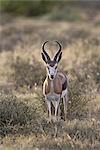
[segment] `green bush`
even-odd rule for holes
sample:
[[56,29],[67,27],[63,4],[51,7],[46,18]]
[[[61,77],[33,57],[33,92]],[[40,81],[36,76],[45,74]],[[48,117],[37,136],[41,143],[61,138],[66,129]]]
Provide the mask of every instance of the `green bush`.
[[[6,134],[10,134],[14,133],[13,134],[21,132],[23,133],[21,134],[25,133],[25,134],[30,132],[31,129],[31,132],[33,127],[34,132],[33,130],[34,133],[35,131],[38,127],[37,126],[37,121],[36,121],[39,116],[38,112],[36,112],[36,108],[33,105],[29,106],[28,105],[28,104],[23,101],[22,101],[15,96],[11,95],[13,94],[8,94],[0,93],[0,135],[3,136],[8,135]],[[32,123],[32,129],[31,127],[31,122]],[[24,129],[26,130],[23,130]]]
[[24,125],[31,121],[33,118],[33,116],[36,117],[35,115],[36,113],[35,114],[35,109],[32,107],[31,106],[29,107],[23,102],[18,99],[16,98],[18,97],[8,94],[8,95],[1,93],[0,94],[0,124],[2,125],[6,125],[10,124],[14,125],[18,124],[20,125]]
[[39,1],[34,0],[30,1],[26,0],[21,1],[15,0],[14,1],[10,0],[0,0],[1,8],[1,12],[4,12],[17,15],[33,16],[37,16],[41,15],[50,11],[53,6],[54,2],[47,1],[43,0],[37,0]]
[[68,114],[71,119],[75,118],[82,119],[85,117],[86,118],[87,118],[89,114],[88,115],[89,111],[87,109],[88,103],[94,99],[94,97],[95,93],[92,93],[92,89],[91,91],[92,87],[90,90],[91,84],[89,82],[85,81],[84,83],[77,80],[71,80],[69,84],[69,97],[68,110]]
[[87,107],[90,102],[93,101],[97,93],[100,89],[100,71],[99,67],[100,65],[99,56],[92,55],[90,59],[85,61],[85,62],[80,65],[74,65],[76,66],[72,68],[71,72],[72,78],[69,83],[69,97],[68,112],[73,119],[73,117],[80,118],[88,117],[90,109],[89,111],[88,107]]

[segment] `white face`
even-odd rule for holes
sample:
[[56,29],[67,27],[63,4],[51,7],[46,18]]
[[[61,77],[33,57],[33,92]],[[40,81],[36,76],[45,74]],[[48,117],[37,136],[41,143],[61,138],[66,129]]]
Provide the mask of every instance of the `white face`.
[[55,78],[55,77],[57,73],[57,64],[54,64],[54,67],[52,64],[52,66],[49,64],[48,63],[46,69],[47,67],[47,73],[51,81],[52,80]]

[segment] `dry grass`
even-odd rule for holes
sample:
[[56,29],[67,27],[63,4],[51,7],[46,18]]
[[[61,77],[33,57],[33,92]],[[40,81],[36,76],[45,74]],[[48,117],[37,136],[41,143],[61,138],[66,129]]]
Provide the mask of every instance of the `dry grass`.
[[[5,19],[0,26],[1,37],[0,44],[0,113],[0,150],[20,150],[68,150],[95,150],[99,150],[100,146],[100,101],[100,35],[100,27],[99,23],[100,15],[97,14],[93,21],[89,21],[85,20],[80,22],[74,21],[73,22],[61,21],[63,22],[46,20],[46,19],[35,20],[23,18],[11,18],[10,21]],[[45,72],[41,57],[41,47],[42,43],[46,40],[55,40],[55,39],[60,41],[63,46],[63,58],[61,63],[59,67],[65,71],[68,75],[69,79],[69,92],[68,115],[67,121],[65,122],[62,120],[56,123],[47,124],[46,120],[47,116],[46,107],[42,93],[42,83],[45,76]],[[52,50],[48,52],[53,56],[56,51],[57,46],[51,43],[47,47]]]

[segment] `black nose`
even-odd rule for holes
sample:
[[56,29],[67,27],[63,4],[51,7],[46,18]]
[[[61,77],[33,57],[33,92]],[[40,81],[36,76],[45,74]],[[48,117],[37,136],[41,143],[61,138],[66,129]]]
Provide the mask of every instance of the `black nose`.
[[55,78],[54,77],[54,75],[51,75],[51,79]]

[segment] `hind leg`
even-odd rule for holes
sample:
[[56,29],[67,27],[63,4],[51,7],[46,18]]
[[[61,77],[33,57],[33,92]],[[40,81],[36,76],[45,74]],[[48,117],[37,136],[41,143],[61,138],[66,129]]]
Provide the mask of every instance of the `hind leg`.
[[67,93],[63,98],[64,111],[64,119],[66,122],[67,114],[67,102],[68,100]]
[[60,104],[59,102],[58,111],[58,120],[62,119],[61,118],[61,111]]

